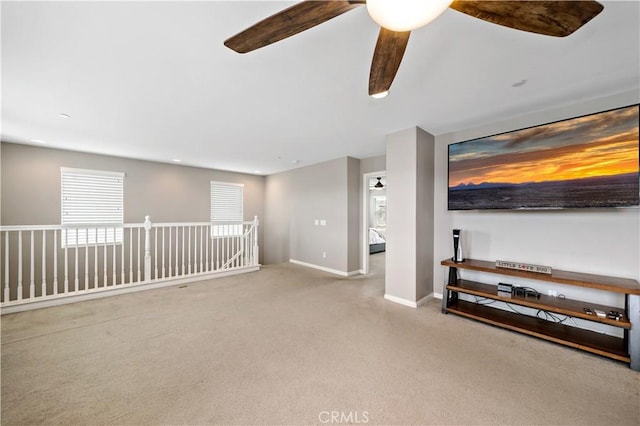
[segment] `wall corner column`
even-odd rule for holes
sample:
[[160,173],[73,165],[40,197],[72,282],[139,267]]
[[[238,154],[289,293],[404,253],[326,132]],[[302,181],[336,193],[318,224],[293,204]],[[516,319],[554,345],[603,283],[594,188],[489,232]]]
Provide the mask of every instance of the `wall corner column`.
[[434,136],[417,127],[414,127],[388,135],[386,139],[387,177],[387,233],[385,285],[385,299],[409,306],[416,307],[433,294],[434,234]]

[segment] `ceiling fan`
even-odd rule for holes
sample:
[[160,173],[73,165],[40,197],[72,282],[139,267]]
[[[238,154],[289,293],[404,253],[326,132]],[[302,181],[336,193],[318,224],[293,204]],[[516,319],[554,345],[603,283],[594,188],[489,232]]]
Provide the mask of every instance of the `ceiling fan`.
[[571,34],[599,14],[604,8],[602,4],[592,0],[534,1],[462,0],[333,0],[326,1],[308,0],[303,1],[272,15],[228,39],[224,43],[227,47],[239,53],[246,53],[279,41],[318,25],[364,4],[373,20],[381,26],[371,65],[369,84],[369,95],[377,98],[386,96],[398,70],[407,45],[411,30],[424,26],[436,18],[449,7],[455,10],[488,22],[524,31],[551,36],[563,37]]

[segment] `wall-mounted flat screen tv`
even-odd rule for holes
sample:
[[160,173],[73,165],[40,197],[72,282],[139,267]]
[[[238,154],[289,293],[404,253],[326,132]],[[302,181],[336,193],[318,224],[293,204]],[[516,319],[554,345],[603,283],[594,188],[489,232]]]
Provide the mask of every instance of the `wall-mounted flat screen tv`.
[[639,104],[625,107],[449,145],[448,158],[448,210],[497,209],[541,209],[627,207],[640,205],[639,138]]

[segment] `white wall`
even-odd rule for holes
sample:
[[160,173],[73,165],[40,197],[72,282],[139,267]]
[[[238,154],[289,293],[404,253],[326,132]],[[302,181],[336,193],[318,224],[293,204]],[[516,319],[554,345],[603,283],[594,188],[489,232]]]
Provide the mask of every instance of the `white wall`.
[[[487,125],[482,127],[436,136],[435,169],[435,185],[434,292],[441,295],[446,276],[446,268],[440,266],[440,261],[452,256],[452,229],[458,228],[462,230],[465,257],[491,261],[500,260],[511,260],[551,266],[557,269],[640,279],[640,209],[593,209],[549,211],[447,211],[447,148],[448,144],[573,117],[637,103],[640,97],[637,90],[587,102],[558,108]],[[551,287],[570,297],[582,300],[620,305],[621,297],[586,289],[573,288],[569,286],[535,284],[538,289],[544,291]],[[486,275],[481,280],[488,282],[498,281],[499,277]]]

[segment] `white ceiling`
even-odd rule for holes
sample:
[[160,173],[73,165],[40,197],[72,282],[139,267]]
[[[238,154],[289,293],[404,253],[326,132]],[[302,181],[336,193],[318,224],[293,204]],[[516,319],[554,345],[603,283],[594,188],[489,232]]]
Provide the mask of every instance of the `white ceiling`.
[[[39,145],[41,139],[46,146],[166,162],[179,158],[183,164],[251,173],[269,174],[343,156],[363,158],[385,153],[384,135],[416,125],[436,135],[553,107],[640,88],[640,4],[636,1],[604,2],[604,12],[568,38],[554,38],[516,31],[475,19],[450,9],[427,27],[414,31],[389,97],[376,101],[367,96],[368,73],[378,29],[362,7],[286,40],[242,56],[224,47],[223,40],[293,2],[200,1],[196,2],[1,2],[2,44],[2,141]],[[511,85],[526,78],[527,84],[516,89]],[[63,112],[72,118],[58,117]]]

